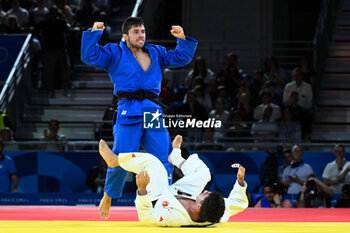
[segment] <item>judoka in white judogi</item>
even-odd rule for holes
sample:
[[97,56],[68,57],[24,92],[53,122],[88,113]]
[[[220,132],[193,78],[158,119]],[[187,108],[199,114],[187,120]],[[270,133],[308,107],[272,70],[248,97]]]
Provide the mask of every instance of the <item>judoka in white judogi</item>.
[[[180,167],[184,175],[181,179],[169,186],[166,171],[159,159],[152,155],[147,153],[120,153],[118,156],[119,165],[126,170],[138,174],[142,172],[147,172],[150,180],[146,188],[147,194],[143,195],[137,194],[135,201],[139,219],[142,222],[154,224],[160,226],[202,226],[211,225],[211,222],[196,222],[192,220],[189,214],[178,198],[185,198],[195,200],[202,192],[204,188],[211,178],[210,171],[203,161],[199,159],[198,154],[193,154],[185,161],[181,156],[181,150],[175,147],[169,156],[175,166]],[[228,198],[224,198],[225,206],[225,211],[219,222],[227,222],[229,217],[242,211],[248,207],[248,200],[246,194],[247,185],[245,181],[243,187],[239,184],[237,179]],[[106,159],[105,153],[101,152],[101,146],[104,141],[100,141],[100,154]],[[107,149],[111,152],[106,144],[102,148]],[[183,162],[182,166],[179,164]]]

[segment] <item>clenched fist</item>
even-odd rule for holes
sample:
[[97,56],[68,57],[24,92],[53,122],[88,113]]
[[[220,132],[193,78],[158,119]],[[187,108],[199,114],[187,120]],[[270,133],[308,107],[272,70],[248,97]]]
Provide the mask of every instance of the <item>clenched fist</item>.
[[184,32],[182,27],[178,25],[173,25],[170,31],[173,36],[177,38],[184,39],[185,39],[185,37]]
[[150,178],[147,172],[145,171],[143,171],[136,175],[136,184],[138,188],[138,193],[139,195],[143,195],[147,194],[146,187],[149,183],[150,182]]
[[105,28],[104,23],[102,22],[94,22],[94,24],[91,30],[92,31],[98,30],[102,30],[102,32]]

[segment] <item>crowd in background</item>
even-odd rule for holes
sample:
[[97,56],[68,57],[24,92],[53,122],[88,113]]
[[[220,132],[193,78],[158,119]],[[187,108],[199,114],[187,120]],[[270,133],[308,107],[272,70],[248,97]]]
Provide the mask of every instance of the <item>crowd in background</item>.
[[[196,147],[195,150],[212,150],[221,151],[226,150],[222,143],[229,142],[286,142],[297,143],[310,141],[313,117],[312,111],[314,90],[317,78],[312,66],[312,60],[307,56],[301,57],[297,66],[290,72],[286,71],[273,56],[267,57],[261,66],[252,73],[246,72],[239,67],[239,57],[233,53],[228,53],[225,66],[215,71],[208,67],[204,58],[199,56],[195,60],[183,83],[175,85],[168,77],[165,69],[159,98],[169,107],[164,109],[166,114],[174,114],[189,115],[193,118],[204,121],[213,118],[222,122],[221,128],[204,128],[197,132],[203,143]],[[0,6],[0,33],[34,33],[34,74],[37,81],[42,80],[41,84],[33,83],[44,88],[50,96],[54,95],[53,89],[62,89],[65,95],[69,95],[71,70],[79,57],[78,50],[81,32],[92,26],[94,21],[108,21],[110,9],[109,0],[4,0]],[[263,177],[260,193],[264,193],[259,200],[252,201],[256,207],[272,207],[277,208],[294,207],[329,207],[333,194],[341,195],[335,207],[350,207],[350,163],[344,159],[345,147],[337,144],[334,149],[335,160],[326,166],[321,180],[314,175],[312,167],[302,161],[303,150],[300,145],[281,153],[285,164],[274,173]],[[51,120],[40,141],[59,142],[54,144],[44,143],[38,149],[65,151],[66,136],[58,133],[59,121]],[[103,181],[105,174],[105,164],[101,163],[98,168],[91,170],[86,183],[94,192],[103,192]],[[1,140],[7,144],[7,149],[16,150],[16,145],[11,143],[15,129],[10,124],[4,125],[0,131]],[[12,191],[17,193],[17,182],[15,165],[2,155],[4,145],[0,140],[0,162],[11,168],[7,174],[15,184]],[[96,139],[111,137],[111,123],[104,123],[96,134]],[[116,106],[111,104],[106,110],[102,120],[111,120]],[[193,141],[195,136],[192,131],[181,132],[185,140]],[[287,195],[297,195],[297,203],[292,204]],[[103,39],[107,39],[111,29],[107,26]],[[42,75],[35,70],[42,61]],[[169,129],[171,134],[177,134],[179,129]],[[60,76],[60,82],[55,82],[55,74]],[[229,150],[237,150],[240,148],[229,148]]]
[[[328,163],[323,170],[322,178],[315,175],[311,164],[308,164],[303,161],[303,149],[301,145],[296,145],[289,149],[282,151],[283,164],[278,166],[277,158],[274,154],[270,154],[266,159],[264,164],[266,169],[261,178],[261,187],[258,193],[263,193],[254,198],[253,195],[249,194],[251,206],[258,208],[290,208],[294,207],[303,208],[324,208],[333,206],[341,208],[344,207],[350,207],[350,162],[345,159],[345,147],[340,144],[336,144],[333,151],[335,157],[334,161]],[[337,202],[332,204],[332,199]]]
[[[261,68],[252,73],[246,73],[239,66],[237,54],[231,53],[227,55],[227,65],[215,73],[207,66],[205,60],[201,57],[196,58],[193,65],[186,78],[184,85],[168,85],[167,75],[163,76],[162,90],[159,98],[168,105],[167,114],[189,115],[199,120],[205,120],[211,118],[222,121],[222,127],[211,130],[203,129],[201,133],[202,138],[213,143],[237,142],[310,142],[311,128],[313,117],[312,111],[313,105],[313,88],[316,79],[316,75],[312,67],[312,62],[307,56],[301,57],[298,66],[293,69],[290,76],[279,64],[278,60],[272,56],[266,58]],[[190,132],[183,132],[188,141],[194,140]]]
[[[80,58],[79,51],[80,46],[81,32],[92,26],[94,21],[103,21],[107,23],[110,11],[110,0],[20,0],[5,0],[0,3],[0,34],[32,33],[34,37],[33,40],[32,52],[33,56],[33,72],[34,88],[40,87],[48,91],[49,97],[54,97],[54,89],[62,89],[65,96],[69,95],[71,70]],[[107,38],[110,29],[106,23],[106,28],[103,39]],[[42,66],[42,72],[38,69]]]
[[[299,64],[291,73],[283,68],[275,57],[271,56],[266,58],[261,67],[257,67],[255,73],[247,73],[240,68],[238,55],[231,53],[227,55],[226,65],[220,70],[213,71],[208,67],[204,58],[198,57],[194,60],[193,65],[183,83],[175,85],[164,73],[160,98],[168,107],[165,111],[169,114],[178,114],[189,115],[193,118],[204,121],[210,118],[222,121],[221,128],[197,130],[193,132],[181,132],[186,140],[198,142],[198,138],[212,144],[236,141],[247,142],[309,142],[311,133],[313,98],[313,88],[316,82],[316,76],[312,66],[312,61],[306,56],[300,58]],[[33,88],[40,87],[48,92],[49,97],[54,97],[56,89],[62,89],[64,95],[69,97],[71,71],[74,70],[74,66],[80,58],[79,52],[81,32],[91,27],[94,21],[105,21],[106,27],[102,40],[107,39],[110,29],[107,24],[111,9],[109,0],[6,0],[0,7],[0,33],[14,33],[31,32],[34,36],[32,52],[34,56],[33,77]],[[178,129],[170,129],[171,135],[179,133]],[[103,120],[110,120],[106,113]],[[222,148],[226,149],[237,150],[240,148]],[[213,145],[213,150],[221,146]],[[43,70],[38,69],[40,62]]]

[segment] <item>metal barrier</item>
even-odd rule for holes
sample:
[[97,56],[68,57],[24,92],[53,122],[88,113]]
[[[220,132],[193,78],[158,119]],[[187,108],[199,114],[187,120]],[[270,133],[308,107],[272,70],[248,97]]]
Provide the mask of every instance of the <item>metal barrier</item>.
[[[237,151],[267,151],[276,152],[280,151],[284,149],[290,149],[296,144],[301,145],[305,151],[314,152],[332,152],[336,143],[313,143],[303,142],[299,143],[287,142],[265,142],[261,143],[251,142],[227,142],[213,143],[191,142],[183,142],[183,147],[191,151],[226,151],[230,152]],[[54,145],[60,145],[64,144],[67,152],[75,152],[94,151],[98,151],[98,147],[99,141],[68,141],[63,143],[61,142],[52,142],[30,141],[12,141],[10,142],[5,142],[5,151],[45,151],[56,152],[60,150],[38,150],[39,146],[43,144]],[[202,145],[208,146],[206,148],[198,150],[195,148]],[[217,148],[218,145],[223,147],[219,150],[217,149],[207,149],[211,146],[213,148]],[[108,140],[107,144],[111,147],[113,146],[113,142]],[[342,143],[346,148],[350,147],[350,143]],[[7,149],[8,146],[13,147],[14,146],[18,149]]]
[[17,125],[20,119],[19,119],[23,114],[25,104],[30,98],[32,89],[31,82],[31,57],[30,50],[32,35],[28,34],[15,62],[11,71],[1,91],[0,96],[0,111],[7,113],[10,117],[15,125]]

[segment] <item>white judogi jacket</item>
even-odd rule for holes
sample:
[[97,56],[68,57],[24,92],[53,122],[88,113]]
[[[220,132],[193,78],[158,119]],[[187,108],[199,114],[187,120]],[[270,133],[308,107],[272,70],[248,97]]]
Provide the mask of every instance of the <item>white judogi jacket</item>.
[[[150,182],[147,186],[147,194],[142,196],[138,195],[135,200],[135,204],[137,209],[139,220],[142,222],[154,224],[160,226],[202,226],[213,225],[209,222],[196,222],[192,221],[187,211],[175,196],[196,200],[196,198],[203,190],[206,185],[211,179],[209,170],[202,160],[199,159],[197,154],[191,155],[182,166],[181,170],[185,176],[169,187],[167,180],[167,175],[165,169],[159,160],[153,155],[145,153],[121,153],[119,156],[119,162],[122,167],[127,170],[136,173],[146,170],[150,177]],[[248,207],[248,200],[246,194],[247,183],[243,188],[236,182],[228,198],[224,198],[226,208],[223,216],[219,222],[227,222],[229,217],[242,211]],[[157,201],[153,208],[152,204],[156,199]],[[182,153],[179,149],[176,153]],[[189,196],[180,193],[191,194]]]

